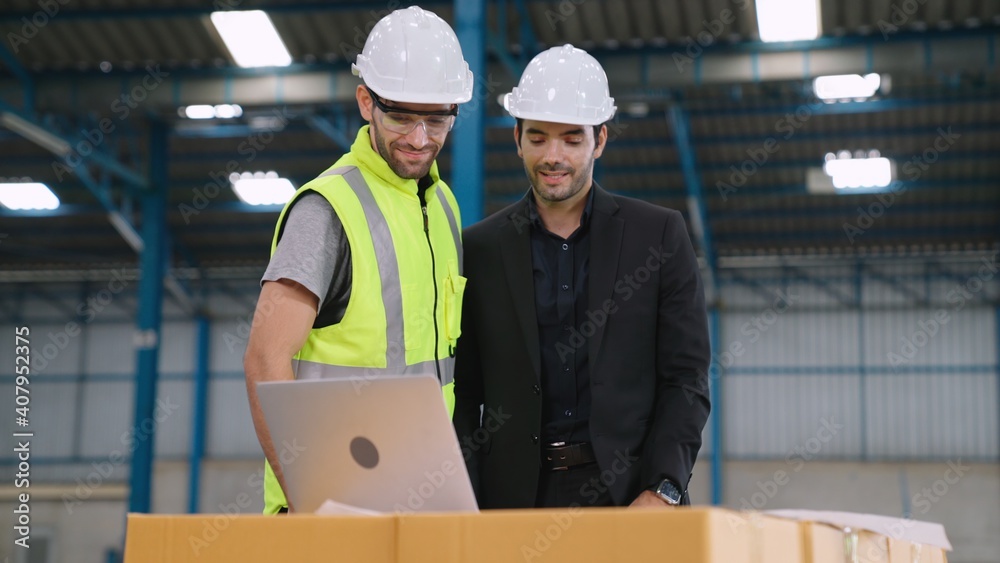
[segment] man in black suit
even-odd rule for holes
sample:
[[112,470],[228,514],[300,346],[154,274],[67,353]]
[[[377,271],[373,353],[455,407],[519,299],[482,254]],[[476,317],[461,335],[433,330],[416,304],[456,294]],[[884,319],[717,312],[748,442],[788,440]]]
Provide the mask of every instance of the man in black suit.
[[588,54],[567,44],[537,55],[526,68],[518,87],[504,97],[504,106],[517,120],[513,135],[531,187],[523,199],[464,231],[466,288],[455,378],[456,407],[454,421],[481,508],[624,505],[665,507],[688,502],[686,491],[710,408],[707,376],[710,352],[704,296],[698,265],[682,216],[678,212],[606,192],[592,180],[593,164],[606,147],[608,122],[615,110],[603,68]]

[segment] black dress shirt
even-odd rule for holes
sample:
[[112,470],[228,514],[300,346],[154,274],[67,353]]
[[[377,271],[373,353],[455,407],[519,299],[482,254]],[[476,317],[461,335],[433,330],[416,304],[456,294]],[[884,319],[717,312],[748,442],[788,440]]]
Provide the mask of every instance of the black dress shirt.
[[543,393],[542,436],[544,443],[564,442],[571,443],[590,441],[589,422],[591,398],[588,358],[589,338],[580,332],[580,326],[586,319],[590,246],[589,226],[594,192],[591,188],[579,227],[566,239],[547,230],[539,217],[533,191],[527,193],[531,229],[530,233],[536,316],[540,341],[541,363],[541,385]]

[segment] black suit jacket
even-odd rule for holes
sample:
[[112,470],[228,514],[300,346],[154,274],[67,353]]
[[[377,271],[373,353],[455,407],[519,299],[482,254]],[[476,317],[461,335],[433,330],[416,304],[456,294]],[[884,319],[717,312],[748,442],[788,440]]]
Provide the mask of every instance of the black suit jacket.
[[[709,413],[708,378],[710,351],[704,295],[697,262],[682,216],[677,211],[610,194],[595,184],[591,234],[588,313],[578,328],[581,336],[573,340],[589,347],[592,405],[590,425],[593,446],[603,479],[593,487],[608,487],[616,504],[628,505],[644,489],[667,477],[686,489],[701,443],[701,434]],[[523,200],[464,230],[466,287],[461,336],[457,350],[454,423],[481,508],[534,507],[539,473],[542,400],[540,385],[540,354],[534,299],[527,200]],[[597,490],[581,491],[584,497],[597,499]]]

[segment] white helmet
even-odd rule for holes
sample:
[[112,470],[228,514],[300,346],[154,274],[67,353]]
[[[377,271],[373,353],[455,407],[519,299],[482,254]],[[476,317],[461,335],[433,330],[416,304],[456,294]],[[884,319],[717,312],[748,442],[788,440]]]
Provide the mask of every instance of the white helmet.
[[397,102],[442,104],[463,103],[472,99],[473,75],[464,59],[457,36],[449,25],[434,13],[414,6],[389,13],[374,26],[367,39],[362,52],[352,66],[352,72],[361,77],[366,85],[379,96]]
[[532,59],[521,76],[519,85],[503,97],[504,108],[516,118],[580,125],[599,125],[611,119],[615,112],[614,98],[610,97],[607,77],[601,65],[585,51],[568,44],[559,47],[553,47],[539,54]]

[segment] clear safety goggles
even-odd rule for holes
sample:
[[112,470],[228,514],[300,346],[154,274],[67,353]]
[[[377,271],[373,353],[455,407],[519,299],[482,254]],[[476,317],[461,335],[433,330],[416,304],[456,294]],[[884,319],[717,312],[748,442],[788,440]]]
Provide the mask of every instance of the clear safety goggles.
[[369,93],[380,112],[381,116],[379,120],[380,125],[387,130],[402,135],[406,135],[413,131],[418,125],[423,124],[427,136],[439,136],[450,131],[454,125],[458,111],[457,104],[450,110],[435,112],[422,112],[401,108],[387,106],[372,90],[368,89]]

